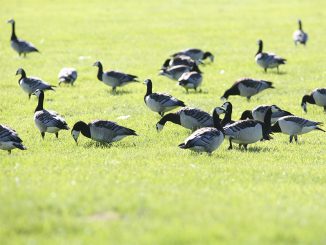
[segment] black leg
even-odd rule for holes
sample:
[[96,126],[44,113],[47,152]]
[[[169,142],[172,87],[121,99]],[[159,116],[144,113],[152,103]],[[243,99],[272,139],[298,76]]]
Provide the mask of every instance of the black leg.
[[267,68],[264,68],[265,74],[267,72]]
[[296,134],[294,137],[296,143],[298,143],[298,138]]
[[12,154],[11,153],[11,150],[8,150],[8,155]]
[[324,111],[326,114],[326,106],[324,106]]
[[247,101],[249,102],[251,97],[249,96],[247,96]]
[[229,145],[230,143],[228,150],[232,150],[233,149],[232,145],[232,141],[230,137],[229,141]]
[[56,138],[58,138],[58,132],[55,133]]
[[245,150],[247,151],[247,148],[248,144],[245,144],[243,145]]
[[292,143],[293,137],[291,134],[290,139],[290,143]]
[[44,140],[45,134],[45,132],[41,132],[42,139]]
[[242,144],[239,144],[239,150],[241,150]]
[[26,57],[26,53],[24,53],[24,59]]
[[31,94],[28,95],[29,99],[31,98]]
[[112,93],[115,93],[116,91],[116,87],[113,87],[112,89]]

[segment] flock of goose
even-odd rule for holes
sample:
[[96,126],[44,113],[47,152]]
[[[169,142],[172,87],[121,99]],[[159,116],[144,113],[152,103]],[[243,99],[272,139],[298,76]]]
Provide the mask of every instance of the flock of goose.
[[[194,151],[211,153],[217,149],[225,139],[229,141],[229,149],[233,149],[233,142],[247,150],[248,145],[259,141],[272,139],[271,134],[279,132],[290,135],[290,144],[294,139],[297,143],[297,136],[315,130],[325,131],[319,127],[322,123],[309,120],[299,117],[274,105],[262,105],[250,110],[243,111],[240,120],[236,121],[232,120],[232,104],[227,101],[222,106],[214,108],[212,115],[200,109],[187,107],[185,103],[169,94],[153,92],[153,82],[148,78],[145,82],[147,89],[143,100],[150,110],[159,114],[161,118],[156,125],[157,131],[161,131],[168,121],[194,131],[178,146],[182,149],[189,149]],[[199,68],[208,59],[214,63],[214,57],[212,53],[203,51],[199,49],[188,49],[173,54],[165,61],[160,70],[159,75],[165,76],[170,79],[178,81],[179,85],[186,89],[187,94],[189,89],[197,90],[201,85],[203,76]],[[55,86],[51,85],[36,77],[28,77],[24,69],[19,68],[15,75],[20,75],[19,85],[29,96],[34,95],[38,97],[38,103],[35,110],[34,117],[35,124],[44,140],[45,133],[52,133],[58,137],[60,130],[70,130],[65,119],[56,112],[44,109],[44,90],[54,90]],[[122,139],[128,136],[138,136],[134,130],[121,126],[114,122],[103,120],[96,120],[87,124],[82,121],[75,122],[70,134],[77,143],[80,133],[86,137],[101,143],[111,143]],[[221,99],[226,100],[231,96],[241,96],[248,99],[264,90],[274,88],[272,82],[250,78],[242,78],[237,81],[222,95]],[[119,87],[138,81],[137,76],[116,71],[103,71],[103,64],[98,61],[93,64],[98,68],[97,78],[105,84],[111,87],[113,92]],[[277,68],[281,65],[286,64],[286,59],[272,53],[263,52],[263,40],[258,40],[258,51],[255,57],[255,62],[267,72],[267,69]],[[16,131],[5,125],[0,125],[0,149],[7,150],[10,154],[12,149],[26,149]],[[11,46],[20,56],[33,52],[39,52],[34,45],[16,37],[15,22],[12,18],[8,23],[12,24]],[[321,105],[326,113],[326,88],[317,88],[309,95],[303,96],[301,104],[303,110],[307,113],[307,103]],[[64,83],[73,85],[77,78],[77,71],[73,68],[63,68],[58,75],[59,84]],[[308,35],[302,30],[302,21],[298,21],[299,29],[292,34],[295,45],[300,44],[305,45],[308,40]],[[177,112],[164,114],[179,107]],[[219,118],[224,114],[223,120]]]

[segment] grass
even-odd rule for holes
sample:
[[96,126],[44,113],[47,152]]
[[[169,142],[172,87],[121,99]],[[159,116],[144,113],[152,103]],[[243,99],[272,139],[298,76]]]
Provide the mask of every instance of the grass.
[[[239,118],[242,111],[263,104],[274,104],[305,118],[325,122],[325,115],[320,107],[308,105],[308,113],[304,114],[300,107],[301,97],[316,87],[325,87],[325,56],[323,52],[326,5],[325,1],[260,1],[256,0],[232,1],[215,0],[195,1],[47,1],[1,1],[0,55],[1,95],[0,122],[17,130],[29,150],[23,152],[16,150],[9,157],[5,151],[0,152],[0,244],[9,244],[240,244],[326,244],[325,226],[326,210],[326,168],[325,133],[313,132],[299,137],[299,144],[289,144],[287,135],[275,135],[274,140],[250,145],[248,152],[236,150],[228,151],[226,142],[210,156],[181,150],[177,147],[190,133],[185,129],[169,123],[159,135],[154,128],[159,117],[147,109],[143,101],[145,85],[135,84],[118,89],[119,95],[111,95],[108,87],[96,80],[96,68],[91,65],[100,59],[106,69],[115,69],[138,75],[141,80],[152,78],[155,91],[166,91],[183,100],[189,105],[211,111],[214,106],[221,105],[220,96],[237,79],[245,76],[271,80],[277,89],[262,92],[248,103],[245,98],[229,97],[234,106],[234,118]],[[109,147],[100,147],[81,136],[77,147],[68,131],[60,132],[59,139],[48,133],[43,141],[33,122],[33,114],[37,101],[34,96],[30,101],[17,84],[16,70],[22,66],[29,76],[38,76],[53,84],[57,84],[57,74],[64,65],[77,68],[79,77],[74,87],[62,86],[55,92],[46,92],[45,108],[56,110],[65,117],[70,127],[78,120],[108,119],[136,130],[140,136],[127,138]],[[156,74],[165,59],[171,53],[187,47],[198,47],[216,54],[216,62],[201,68],[204,72],[203,94],[187,94],[173,82]],[[274,52],[288,59],[288,64],[281,67],[282,75],[270,70],[266,75],[253,61],[257,49],[256,40],[262,38],[265,43],[265,50]],[[25,59],[19,58],[9,46],[11,27],[4,22],[12,17],[16,19],[17,36],[30,41],[41,50],[41,54],[31,54]],[[297,18],[302,18],[304,28],[310,37],[307,47],[295,47],[291,39],[292,34],[296,27]],[[118,118],[130,114],[127,120]]]

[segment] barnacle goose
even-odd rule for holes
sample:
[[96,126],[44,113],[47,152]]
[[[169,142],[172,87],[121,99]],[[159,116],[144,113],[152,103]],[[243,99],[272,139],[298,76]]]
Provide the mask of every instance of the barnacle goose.
[[212,117],[213,117],[213,127],[207,127],[201,128],[192,133],[189,137],[185,139],[184,143],[179,144],[180,149],[189,149],[196,152],[206,152],[210,154],[219,147],[222,143],[225,137],[224,132],[224,130],[220,123],[218,111],[214,109]]
[[77,141],[80,133],[86,137],[101,143],[109,143],[119,141],[125,137],[133,135],[134,136],[138,136],[134,130],[121,126],[116,123],[111,121],[101,120],[95,120],[87,124],[82,121],[76,122],[71,132],[72,136],[78,145]]
[[165,60],[164,64],[163,64],[161,69],[166,69],[170,67],[181,65],[190,66],[188,67],[193,67],[193,66],[198,64],[194,60],[188,56],[182,55],[177,55],[179,56],[172,57],[166,60]]
[[275,68],[276,66],[278,73],[279,71],[279,65],[285,64],[286,60],[286,59],[283,58],[272,53],[267,53],[263,52],[263,42],[262,40],[258,40],[259,49],[255,56],[256,63],[263,68],[266,73],[267,71],[267,69]]
[[251,96],[253,96],[268,88],[275,88],[272,86],[272,82],[261,80],[254,79],[250,78],[242,78],[234,83],[229,89],[225,91],[224,95],[220,99],[227,100],[230,95],[239,95],[243,97],[246,97],[248,101],[250,100]]
[[112,91],[114,92],[116,91],[116,87],[120,87],[130,83],[133,82],[140,82],[135,78],[139,78],[137,76],[120,72],[111,70],[112,71],[103,72],[103,67],[100,61],[98,61],[93,64],[93,66],[98,66],[98,70],[97,79],[101,81],[107,85],[112,87]]
[[58,132],[61,130],[69,130],[69,128],[65,120],[58,113],[54,111],[46,110],[43,108],[44,96],[44,92],[41,90],[37,89],[33,94],[37,96],[38,98],[38,104],[35,110],[34,117],[34,121],[36,126],[39,130],[43,139],[44,139],[45,133],[45,132],[50,133],[55,133],[55,134],[58,139]]
[[198,73],[202,73],[196,64],[193,64],[195,65],[191,67],[186,65],[179,65],[171,67],[161,69],[159,73],[159,75],[165,76],[171,79],[172,80],[178,80],[184,73],[193,71]]
[[272,127],[272,132],[276,132],[275,133],[279,132],[290,135],[290,141],[288,142],[292,143],[293,137],[297,143],[297,140],[298,142],[297,135],[305,134],[313,130],[319,130],[325,132],[324,130],[318,127],[318,126],[323,124],[320,122],[316,122],[295,116],[286,116],[278,119],[278,120]]
[[[175,124],[181,125],[183,127],[191,130],[195,130],[204,127],[213,127],[213,120],[212,116],[208,113],[200,109],[187,107],[183,107],[185,108],[181,108],[178,112],[172,113],[167,114],[160,119],[156,125],[156,127],[157,131],[161,131],[167,122],[171,122]],[[215,109],[219,115],[223,113],[224,113],[224,109],[218,107]]]
[[16,75],[21,75],[21,77],[18,81],[19,85],[28,95],[30,99],[32,93],[36,91],[38,89],[45,91],[44,90],[55,90],[52,88],[56,87],[45,82],[39,78],[35,77],[28,77],[27,78],[26,73],[23,68],[19,68],[16,73]]
[[14,19],[11,19],[6,22],[12,24],[12,29],[11,42],[11,46],[21,57],[21,54],[24,54],[24,57],[26,57],[26,54],[32,52],[39,52],[39,50],[35,48],[36,47],[32,44],[24,40],[17,38],[16,34],[15,33],[15,23]]
[[187,94],[188,93],[188,89],[194,89],[196,92],[197,90],[197,88],[201,85],[202,81],[203,78],[201,74],[197,72],[186,72],[182,74],[178,81],[178,84],[186,89]]
[[172,110],[179,106],[184,107],[186,106],[183,101],[179,100],[176,98],[168,94],[164,93],[153,93],[152,90],[152,80],[148,79],[143,82],[147,85],[147,91],[144,97],[145,104],[146,104],[148,108],[155,112],[159,112],[159,115],[163,116],[165,112]]
[[8,154],[11,154],[11,150],[15,149],[16,148],[22,150],[26,150],[27,148],[22,144],[22,140],[21,139],[18,135],[16,131],[7,126],[3,125],[0,124],[0,149],[9,151],[8,152]]
[[324,112],[326,112],[326,88],[316,88],[315,91],[314,89],[310,95],[304,95],[302,99],[301,106],[306,113],[307,111],[307,103],[314,104],[315,104],[324,108]]
[[299,29],[294,32],[293,35],[293,39],[296,46],[298,42],[300,44],[306,45],[306,43],[308,40],[308,34],[303,31],[302,26],[302,22],[299,18],[298,23]]
[[172,57],[179,56],[179,55],[183,55],[188,56],[194,60],[197,61],[201,62],[206,59],[209,58],[212,63],[214,61],[214,57],[211,52],[205,52],[199,49],[193,48],[189,48],[191,49],[186,49],[176,53],[172,55]]
[[272,112],[270,107],[266,113],[264,119],[264,123],[257,120],[248,120],[238,121],[232,124],[228,125],[224,127],[225,132],[225,136],[229,141],[229,149],[232,149],[232,142],[238,143],[240,148],[243,144],[245,150],[247,150],[247,145],[254,143],[263,139],[265,140],[269,140],[272,138],[268,135],[271,133],[271,125],[270,121]]
[[267,105],[262,105],[255,107],[252,111],[248,110],[244,111],[241,116],[240,120],[250,119],[254,119],[259,121],[264,122],[264,118],[266,113],[269,107],[270,108],[271,106],[272,111],[271,122],[271,124],[273,124],[280,118],[284,116],[293,115],[293,114],[287,111],[286,111],[275,105],[269,106]]
[[73,85],[77,78],[77,72],[75,68],[62,68],[59,73],[58,76],[59,82],[59,86],[62,83],[71,84],[73,87]]

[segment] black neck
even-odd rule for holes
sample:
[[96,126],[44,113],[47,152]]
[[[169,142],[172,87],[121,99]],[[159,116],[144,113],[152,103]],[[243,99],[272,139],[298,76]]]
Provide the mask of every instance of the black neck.
[[45,93],[41,92],[38,98],[38,104],[35,110],[35,112],[43,110],[44,95],[44,94]]
[[302,23],[299,19],[298,23],[299,27],[299,30],[302,30]]
[[167,59],[164,63],[162,67],[162,68],[166,68],[169,67],[169,62],[170,64],[171,59]]
[[145,97],[151,94],[152,94],[152,83],[153,82],[149,81],[147,83],[147,90],[145,96]]
[[259,46],[258,50],[256,54],[257,55],[261,53],[262,53],[263,49],[263,43],[261,42],[259,42],[258,46],[259,44]]
[[281,129],[279,125],[279,124],[278,120],[271,128],[271,131],[274,132],[281,132]]
[[312,95],[305,95],[302,100],[302,103],[301,104],[307,103],[314,104],[315,104],[315,101]]
[[12,25],[12,31],[11,40],[17,40],[17,37],[15,33],[15,22],[13,22]]
[[168,114],[167,114],[163,117],[161,119],[158,123],[162,125],[165,125],[166,122],[169,121],[176,124],[180,125],[181,124],[180,120],[180,116],[175,113],[170,113]]
[[98,66],[98,71],[97,76],[98,80],[102,81],[103,71],[103,67],[101,63],[99,63]]
[[264,117],[264,126],[266,131],[269,131],[271,128],[271,119],[272,113],[271,108],[268,108]]
[[88,138],[91,138],[91,134],[89,125],[87,125],[87,124],[83,122],[80,126],[80,130],[82,134],[83,135]]
[[21,77],[18,81],[18,83],[19,83],[21,79],[26,78],[26,74],[24,70],[22,70],[21,73]]
[[240,120],[253,119],[252,112],[249,110],[245,110],[242,114],[240,118]]
[[222,126],[224,126],[229,123],[231,122],[232,112],[232,106],[229,104],[226,110],[225,115],[222,121],[221,122]]
[[221,125],[220,121],[219,116],[215,109],[214,108],[213,115],[213,119],[214,127],[219,130],[224,134],[224,130],[222,126]]

